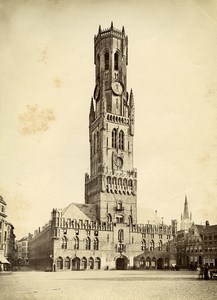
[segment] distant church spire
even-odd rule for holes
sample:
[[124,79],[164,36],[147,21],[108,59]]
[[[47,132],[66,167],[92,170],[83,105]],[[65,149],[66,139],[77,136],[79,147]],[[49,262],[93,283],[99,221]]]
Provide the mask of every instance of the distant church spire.
[[189,219],[189,217],[188,202],[187,197],[185,194],[184,210],[183,214],[181,214],[181,220],[180,229],[186,231],[184,232],[188,232],[188,231],[192,224],[192,216],[191,214]]
[[183,215],[183,219],[189,219],[189,215],[188,206],[187,196],[185,196],[184,211]]

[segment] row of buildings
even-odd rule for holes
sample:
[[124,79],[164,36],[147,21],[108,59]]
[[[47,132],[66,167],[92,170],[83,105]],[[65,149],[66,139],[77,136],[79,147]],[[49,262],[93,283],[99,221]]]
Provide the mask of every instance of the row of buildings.
[[217,225],[210,225],[208,221],[203,225],[194,224],[189,216],[187,199],[186,197],[183,216],[181,216],[181,230],[177,232],[176,237],[177,258],[177,262],[181,267],[186,268],[195,269],[197,265],[207,264],[211,267],[217,267]]
[[29,263],[28,258],[29,260],[29,236],[25,237],[20,240],[16,241],[16,237],[14,231],[14,227],[11,223],[7,221],[6,208],[7,204],[1,195],[0,198],[0,271],[10,270],[14,268],[14,267],[28,265]]

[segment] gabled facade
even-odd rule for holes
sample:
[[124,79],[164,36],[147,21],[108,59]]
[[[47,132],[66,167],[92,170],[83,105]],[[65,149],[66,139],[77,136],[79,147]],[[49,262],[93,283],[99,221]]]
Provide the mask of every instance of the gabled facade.
[[197,266],[206,264],[212,267],[217,267],[217,225],[209,225],[207,222],[206,225],[202,225],[192,224],[188,232],[181,231],[177,232],[176,240],[177,242],[177,262],[181,267],[191,269],[196,269]]

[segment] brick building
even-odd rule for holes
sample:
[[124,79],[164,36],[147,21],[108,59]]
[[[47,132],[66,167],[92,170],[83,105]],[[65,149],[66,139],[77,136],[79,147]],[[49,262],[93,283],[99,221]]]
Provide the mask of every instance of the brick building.
[[132,90],[128,93],[127,88],[128,38],[125,33],[124,27],[120,30],[114,28],[112,23],[110,28],[103,30],[99,27],[98,33],[94,38],[95,85],[93,97],[90,102],[89,125],[90,160],[90,174],[85,174],[85,204],[72,203],[64,209],[54,209],[51,214],[51,219],[47,225],[35,232],[29,243],[30,257],[30,265],[37,267],[52,267],[56,269],[88,269],[110,268],[121,269],[146,267],[151,268],[160,268],[167,267],[174,262],[174,256],[171,250],[170,245],[176,230],[177,222],[173,221],[170,226],[163,224],[161,220],[153,221],[145,219],[140,223],[137,218],[137,171],[133,165],[133,157],[135,113],[134,97]]

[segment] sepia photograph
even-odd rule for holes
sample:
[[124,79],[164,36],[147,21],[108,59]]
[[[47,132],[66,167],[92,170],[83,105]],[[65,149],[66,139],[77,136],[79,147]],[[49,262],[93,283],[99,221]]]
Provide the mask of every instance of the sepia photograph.
[[0,298],[6,300],[53,300],[58,299],[93,300],[159,300],[163,299],[190,300],[215,300],[217,293],[217,0],[82,0],[0,0]]

